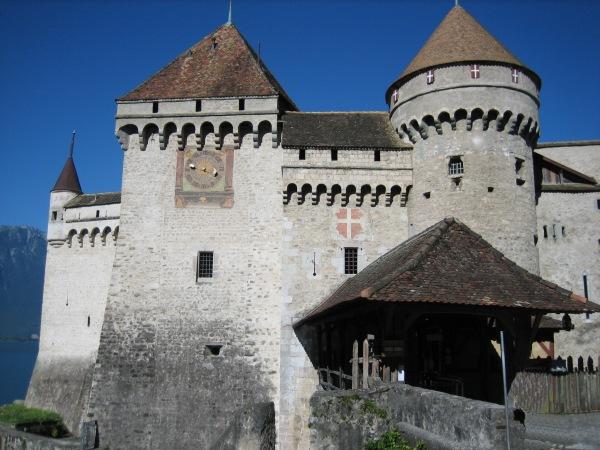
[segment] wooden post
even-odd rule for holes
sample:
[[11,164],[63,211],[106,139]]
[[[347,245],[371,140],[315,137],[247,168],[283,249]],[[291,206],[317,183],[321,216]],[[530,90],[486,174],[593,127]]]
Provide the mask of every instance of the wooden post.
[[373,357],[372,366],[371,378],[374,380],[379,378],[379,363],[378,359],[374,358]]
[[368,389],[369,362],[369,347],[368,340],[364,339],[363,343],[362,358],[362,385],[363,389]]
[[384,366],[383,369],[383,382],[388,383],[391,381],[390,378],[390,369],[388,366]]
[[326,382],[330,385],[332,384],[331,375],[331,373],[329,368],[327,365],[326,372]]
[[391,382],[394,383],[398,382],[398,373],[397,369],[394,369],[391,373]]
[[358,389],[359,385],[359,357],[358,342],[355,340],[353,344],[352,357],[351,364],[352,362],[352,390]]

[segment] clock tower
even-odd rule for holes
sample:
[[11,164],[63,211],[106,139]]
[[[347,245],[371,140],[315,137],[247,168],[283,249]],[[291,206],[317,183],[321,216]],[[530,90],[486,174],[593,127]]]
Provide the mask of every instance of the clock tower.
[[128,94],[117,100],[116,135],[125,153],[123,177],[120,232],[92,386],[88,418],[98,421],[107,446],[134,448],[171,448],[176,441],[178,448],[208,448],[223,431],[234,413],[245,405],[278,401],[280,386],[281,224],[284,218],[281,197],[281,154],[278,124],[282,113],[297,108],[233,24],[227,23],[213,32]]

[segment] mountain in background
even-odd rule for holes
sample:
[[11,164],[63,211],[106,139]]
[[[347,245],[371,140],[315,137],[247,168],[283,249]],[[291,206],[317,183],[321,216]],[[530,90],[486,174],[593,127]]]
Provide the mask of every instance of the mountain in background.
[[46,243],[45,234],[36,228],[24,226],[0,226],[0,338],[7,337],[27,338],[33,333],[39,334],[46,253]]

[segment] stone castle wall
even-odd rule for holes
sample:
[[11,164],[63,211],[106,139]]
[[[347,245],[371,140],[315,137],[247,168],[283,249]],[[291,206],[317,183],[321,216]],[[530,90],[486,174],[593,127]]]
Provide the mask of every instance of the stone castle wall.
[[[86,234],[80,241],[77,234],[68,239],[65,231],[62,243],[49,242],[46,263],[39,351],[26,399],[28,405],[52,410],[61,414],[70,430],[77,434],[83,413],[87,406],[93,365],[96,357],[115,252],[115,240],[112,232],[107,235],[104,244],[98,235],[94,243]],[[78,229],[92,229],[106,225],[103,221],[88,221],[78,223]],[[65,229],[70,229],[72,224],[64,223]],[[110,223],[115,227],[116,220]]]
[[[298,160],[298,149],[285,149],[283,153],[283,177],[284,195],[282,296],[281,319],[281,390],[278,442],[279,448],[302,449],[309,447],[308,423],[310,398],[317,388],[317,376],[312,364],[292,328],[292,324],[323,300],[334,289],[351,276],[344,274],[344,247],[358,247],[358,271],[407,238],[407,212],[400,194],[394,196],[387,207],[385,193],[372,203],[372,193],[362,197],[347,190],[353,185],[359,193],[362,186],[384,186],[389,194],[392,186],[402,186],[403,190],[413,182],[410,167],[410,151],[381,152],[381,161],[375,163],[372,150],[339,150],[337,161],[331,161],[329,150],[306,150],[306,161]],[[340,186],[341,192],[327,198],[334,185]],[[292,184],[298,187],[299,192],[288,192],[287,187]],[[302,186],[311,185],[310,192],[302,192]],[[320,185],[325,187],[327,192],[317,191]]]
[[[600,192],[572,193],[542,192],[537,208],[540,263],[541,276],[580,295],[584,296],[583,273],[587,274],[589,300],[600,303],[600,204]],[[575,328],[569,332],[560,332],[555,338],[555,353],[564,357],[571,355],[597,358],[600,354],[600,317],[595,313],[587,318],[583,315],[571,315]],[[538,152],[600,181],[600,143],[593,145],[574,144],[570,145],[546,147],[542,146]],[[543,238],[545,225],[547,237]]]
[[[181,209],[175,206],[175,177],[178,135],[163,141],[157,133],[146,135],[145,150],[141,152],[137,133],[129,140],[124,165],[120,238],[110,288],[90,402],[90,415],[99,421],[103,443],[113,448],[208,448],[226,429],[229,417],[241,407],[256,402],[275,401],[279,395],[281,236],[282,203],[280,182],[281,168],[280,150],[272,147],[271,134],[264,135],[255,149],[253,135],[241,140],[241,148],[234,150],[233,177],[234,203],[232,208],[189,206]],[[195,268],[197,251],[214,251],[214,277],[197,282]],[[228,146],[235,141],[233,134],[217,136],[212,133],[205,138],[209,146],[220,139]],[[220,355],[213,355],[206,345],[222,345]],[[276,124],[276,116],[266,114],[260,118]],[[202,117],[218,124],[224,118]],[[197,142],[191,134],[186,143],[194,146]]]

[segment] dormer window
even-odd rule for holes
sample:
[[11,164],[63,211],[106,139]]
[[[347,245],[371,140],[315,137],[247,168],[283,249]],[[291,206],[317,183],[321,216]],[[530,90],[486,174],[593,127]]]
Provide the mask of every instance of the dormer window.
[[479,64],[472,64],[471,67],[470,72],[472,80],[473,79],[479,79],[480,77],[480,68]]
[[456,176],[464,174],[464,165],[461,157],[459,156],[455,156],[450,158],[448,168],[448,172],[450,176]]

